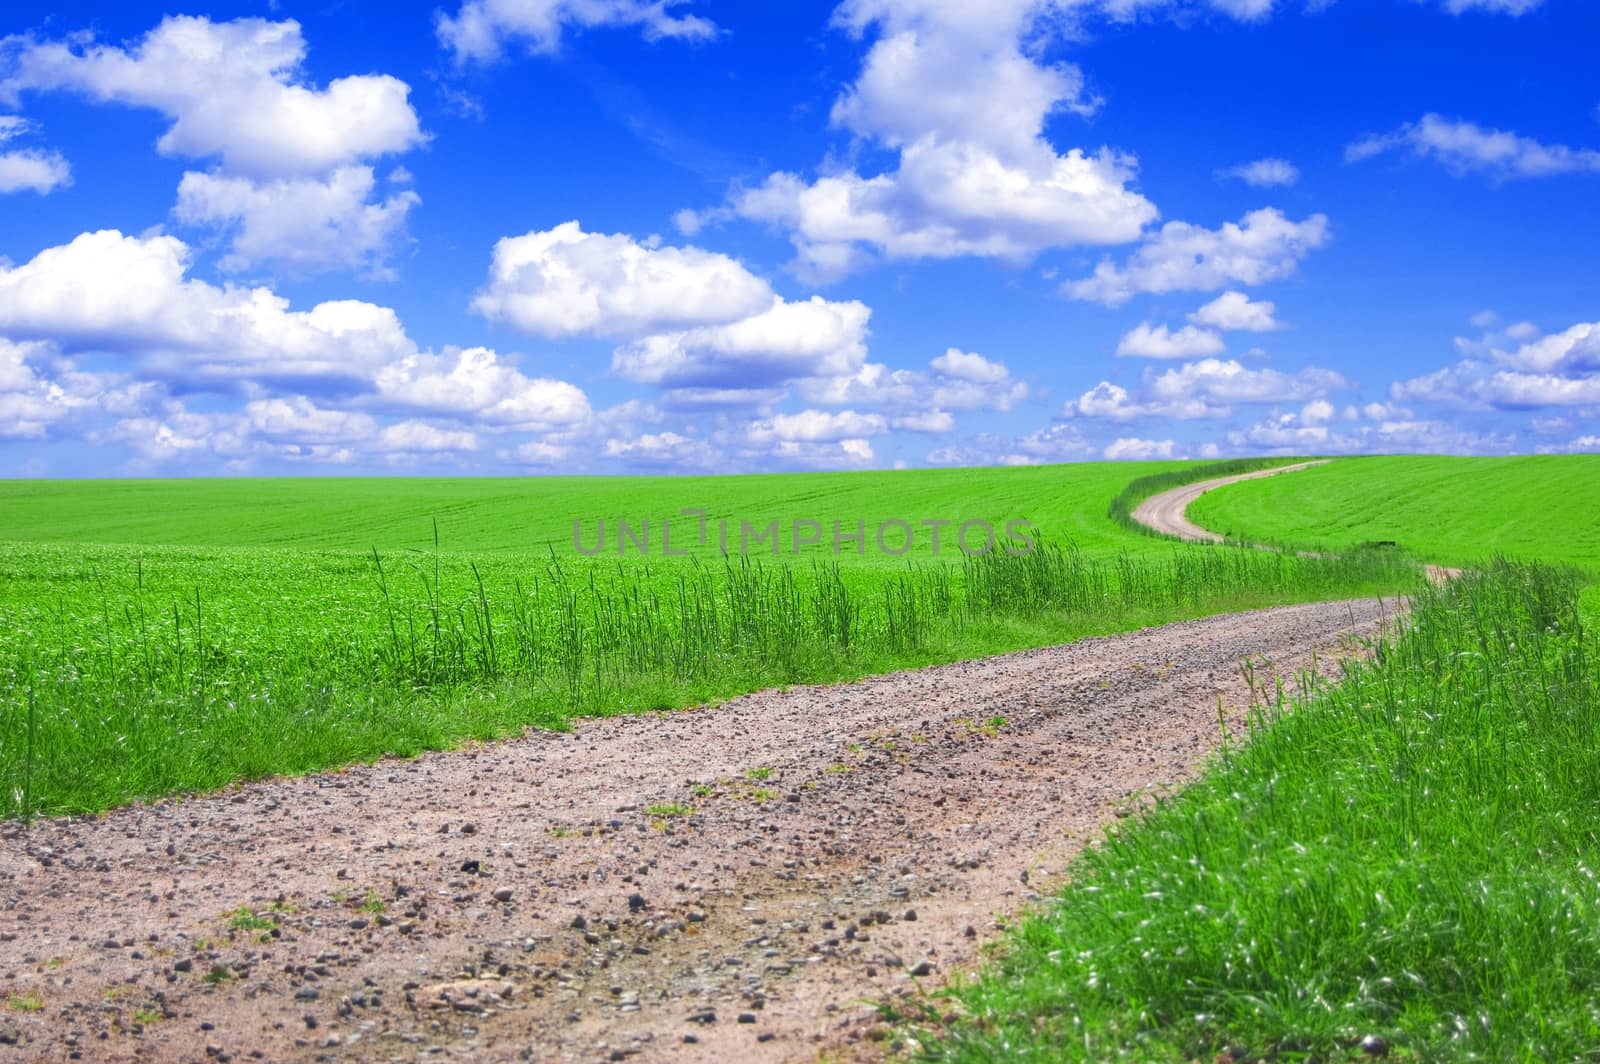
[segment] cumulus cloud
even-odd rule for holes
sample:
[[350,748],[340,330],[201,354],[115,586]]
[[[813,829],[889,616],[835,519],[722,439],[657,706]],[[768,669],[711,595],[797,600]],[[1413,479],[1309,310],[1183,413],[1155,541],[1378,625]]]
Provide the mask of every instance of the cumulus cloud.
[[392,76],[371,74],[337,78],[321,89],[301,81],[307,48],[298,22],[248,18],[217,24],[204,17],[170,16],[130,47],[81,43],[82,37],[62,42],[26,40],[16,49],[0,91],[12,96],[22,90],[76,91],[96,100],[153,109],[172,121],[156,145],[164,155],[219,159],[229,173],[259,178],[319,174],[354,161],[413,148],[425,139],[408,100],[409,86]]
[[1135,399],[1127,389],[1107,381],[1101,381],[1098,385],[1066,404],[1061,416],[1106,419],[1119,422],[1149,417],[1171,418],[1180,420],[1217,419],[1228,417],[1232,412],[1231,407],[1209,401],[1203,397],[1173,397]]
[[776,297],[767,283],[728,256],[691,247],[662,247],[619,234],[586,233],[575,220],[548,229],[500,239],[494,249],[489,282],[472,303],[477,312],[536,336],[562,338],[584,335],[630,338],[671,329],[728,323],[770,311]]
[[297,275],[342,267],[378,277],[393,276],[386,262],[394,247],[403,240],[407,212],[421,200],[409,189],[398,190],[380,202],[371,199],[375,184],[373,169],[366,166],[346,166],[325,177],[288,177],[262,181],[197,172],[186,173],[180,183],[175,218],[187,224],[213,227],[232,235],[230,252],[219,263],[224,270],[235,271],[266,263]]
[[1027,398],[1031,391],[1025,381],[1016,380],[1004,363],[978,354],[951,348],[928,363],[931,372],[897,369],[878,363],[864,363],[852,373],[797,381],[800,394],[810,401],[833,406],[855,403],[875,404],[902,415],[930,411],[958,411],[984,409],[1006,411]]
[[[1474,342],[1457,339],[1457,348],[1473,356],[1450,366],[1393,384],[1389,392],[1394,400],[1427,401],[1459,406],[1517,410],[1600,404],[1600,323],[1579,323],[1561,332],[1540,338],[1517,326]],[[1519,339],[1527,341],[1514,346],[1504,341]]]
[[[425,141],[405,83],[389,75],[367,74],[335,78],[321,88],[305,79],[306,44],[298,22],[247,18],[218,23],[203,17],[169,16],[141,38],[124,46],[96,43],[83,34],[60,41],[13,37],[0,96],[16,99],[24,92],[68,91],[99,101],[155,110],[171,121],[156,147],[164,155],[217,161],[215,171],[185,174],[175,215],[183,222],[222,229],[235,239],[225,267],[235,269],[265,263],[301,272],[351,268],[381,275],[383,254],[394,244],[416,195],[406,190],[372,203],[373,176],[365,160],[412,149]],[[65,164],[57,156],[55,177],[65,180]]]
[[108,230],[83,234],[67,244],[43,250],[25,264],[0,268],[0,334],[16,339],[46,340],[66,351],[107,351],[128,354],[156,376],[177,379],[212,379],[361,376],[414,349],[393,310],[356,300],[328,301],[301,312],[267,288],[219,288],[186,276],[193,254],[186,244],[171,236],[132,237]]
[[92,410],[126,411],[130,407],[137,407],[145,389],[116,375],[78,372],[69,362],[58,366],[53,374],[46,367],[57,360],[47,343],[17,343],[0,337],[0,439],[42,439],[58,427]]
[[603,457],[619,460],[628,465],[654,469],[711,470],[723,467],[724,459],[720,451],[703,440],[668,431],[659,433],[647,433],[628,438],[611,438],[605,441],[602,450]]
[[1288,161],[1280,158],[1265,158],[1223,169],[1217,172],[1219,177],[1239,180],[1253,187],[1270,188],[1291,186],[1298,182],[1300,175],[1298,168]]
[[1159,359],[1179,359],[1220,353],[1226,348],[1222,338],[1215,332],[1190,325],[1173,332],[1166,326],[1153,327],[1148,323],[1142,323],[1122,336],[1115,353],[1120,357],[1137,357]]
[[865,341],[871,310],[859,301],[833,302],[816,297],[792,303],[775,296],[763,312],[725,325],[712,325],[648,336],[619,348],[613,353],[612,370],[626,379],[665,386],[692,387],[761,387],[799,378],[848,375],[859,369],[868,354]]
[[774,173],[762,185],[736,195],[730,210],[737,215],[788,229],[798,255],[790,267],[802,278],[819,283],[830,282],[873,261],[873,252],[889,259],[940,259],[971,255],[1022,263],[1049,247],[1127,243],[1136,238],[1157,213],[1148,200],[1128,187],[1136,173],[1133,157],[1105,150],[1091,154],[1075,148],[1060,156],[1047,147],[1010,160],[981,145],[925,139],[903,149],[898,170],[869,177],[847,170],[808,182],[793,173]]
[[1468,121],[1454,120],[1432,113],[1389,134],[1367,137],[1348,146],[1345,153],[1347,162],[1360,162],[1390,151],[1406,150],[1418,157],[1434,160],[1455,174],[1482,173],[1496,180],[1549,177],[1558,175],[1600,173],[1600,151],[1545,144],[1511,132],[1485,128]]
[[1168,459],[1176,457],[1176,443],[1172,440],[1152,440],[1133,437],[1117,439],[1105,447],[1102,453],[1107,460],[1147,460]]
[[1544,454],[1563,453],[1567,454],[1584,453],[1600,453],[1600,435],[1584,435],[1573,439],[1561,444],[1543,445],[1538,448],[1538,453]]
[[1239,223],[1228,222],[1215,231],[1181,221],[1168,222],[1146,240],[1122,268],[1103,260],[1089,278],[1066,283],[1062,290],[1072,298],[1118,305],[1140,292],[1158,293],[1181,290],[1213,290],[1231,284],[1257,285],[1292,275],[1301,259],[1330,240],[1327,217],[1318,213],[1296,223],[1274,208],[1264,208],[1247,213]]
[[1200,308],[1188,317],[1195,323],[1223,331],[1240,331],[1259,332],[1274,331],[1282,327],[1275,319],[1276,305],[1269,301],[1253,301],[1244,293],[1237,291],[1228,291]]
[[949,378],[983,384],[996,384],[1009,380],[1009,371],[1003,363],[989,360],[980,354],[962,351],[952,347],[929,363],[935,371]]
[[1294,373],[1286,373],[1271,369],[1250,370],[1235,360],[1205,359],[1160,373],[1147,382],[1148,393],[1154,399],[1170,402],[1199,399],[1223,404],[1238,403],[1265,403],[1323,397],[1330,392],[1351,387],[1351,382],[1335,371],[1310,367]]
[[716,36],[716,24],[698,15],[673,13],[675,9],[688,6],[687,0],[467,0],[453,16],[440,11],[436,19],[437,37],[458,63],[493,61],[501,57],[507,45],[517,43],[534,53],[552,53],[558,50],[566,30],[594,27],[637,27],[647,40],[674,39],[701,40]]
[[774,441],[835,442],[847,439],[881,435],[889,431],[889,425],[883,416],[876,414],[864,414],[851,410],[833,412],[810,409],[793,414],[779,414],[770,419],[753,423],[748,430],[749,440],[760,443]]
[[248,402],[244,407],[242,421],[257,435],[270,440],[289,443],[314,444],[348,443],[370,437],[377,432],[377,423],[366,413],[323,408],[305,396],[294,395]]
[[409,420],[390,425],[383,429],[379,436],[379,447],[384,451],[416,454],[421,453],[429,454],[443,452],[474,451],[479,446],[476,434],[467,430],[442,428],[422,421]]
[[478,347],[449,350],[440,355],[416,353],[388,364],[378,371],[375,378],[378,394],[387,404],[441,414],[451,414],[527,430],[541,430],[578,424],[592,413],[586,395],[573,384],[553,379],[527,377],[492,350]]
[[[59,152],[31,148],[0,152],[0,195],[25,190],[44,195],[58,188],[71,184],[71,167]],[[32,123],[18,115],[0,115],[0,146],[33,129]]]
[[[108,231],[83,234],[67,245],[46,249],[24,264],[0,267],[0,418],[8,435],[41,438],[69,423],[87,438],[124,445],[148,463],[226,459],[236,471],[259,459],[348,463],[360,459],[405,464],[409,459],[477,451],[479,430],[499,434],[536,433],[548,439],[607,430],[621,421],[596,417],[582,391],[567,382],[526,375],[503,356],[482,347],[424,352],[410,339],[393,310],[357,300],[328,301],[300,311],[267,288],[217,287],[187,276],[191,250],[171,236],[130,237]],[[242,395],[247,401],[235,410],[197,411],[172,396],[191,392]],[[73,359],[90,357],[119,368],[113,372],[82,372]]]
[[1438,420],[1417,419],[1403,412],[1396,416],[1375,403],[1361,411],[1349,410],[1342,422],[1333,421],[1330,410],[1314,401],[1298,411],[1275,412],[1244,428],[1231,431],[1226,435],[1232,449],[1243,452],[1279,454],[1433,453],[1442,454],[1496,454],[1509,452],[1517,445],[1514,433],[1478,432]]
[[1049,12],[1035,0],[995,0],[982,4],[952,4],[934,0],[846,0],[835,13],[834,23],[860,38],[875,28],[880,31],[856,79],[835,102],[830,116],[835,125],[899,149],[928,136],[1025,152],[1035,147],[1045,118],[1061,109],[1091,115],[1100,103],[1086,94],[1082,72],[1068,63],[1044,64],[1023,52],[1023,36],[1041,27]]
[[757,187],[736,192],[725,209],[679,215],[689,231],[710,220],[736,215],[787,229],[798,253],[790,268],[811,281],[830,281],[880,258],[933,259],[971,255],[1023,262],[1049,247],[1127,243],[1157,216],[1154,206],[1131,187],[1137,170],[1134,157],[1107,149],[1058,151],[1043,136],[1045,121],[1056,112],[1091,113],[1098,102],[1085,94],[1081,72],[1066,63],[1046,64],[1027,51],[1027,44],[1059,29],[1060,7],[1035,0],[1003,0],[982,4],[953,4],[937,0],[850,0],[837,10],[834,22],[859,37],[876,34],[857,79],[843,90],[830,113],[834,125],[899,153],[896,168],[872,175],[843,167],[826,172],[813,181],[788,171],[773,174]]
[[890,422],[890,427],[895,430],[934,434],[942,434],[952,431],[956,425],[954,417],[950,412],[941,410],[930,410],[921,413],[909,414],[893,418]]

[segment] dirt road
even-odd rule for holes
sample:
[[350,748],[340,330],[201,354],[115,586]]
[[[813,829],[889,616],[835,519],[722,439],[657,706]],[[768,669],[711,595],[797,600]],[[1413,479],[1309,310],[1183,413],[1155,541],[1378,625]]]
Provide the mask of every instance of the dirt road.
[[1379,603],[1296,605],[832,686],[753,694],[714,709],[583,722],[570,734],[539,733],[517,740],[77,819],[0,828],[0,1026],[0,1060],[814,1059],[820,1051],[875,1056],[884,1030],[864,1003],[938,986],[1120,811],[1191,773],[1217,738],[1218,699],[1235,709],[1248,701],[1238,662],[1264,658],[1287,671],[1317,660],[1332,669],[1345,634],[1375,635],[1382,623]]
[[1188,484],[1147,498],[1136,507],[1132,515],[1134,520],[1152,529],[1187,540],[1213,542],[1223,542],[1224,536],[1198,526],[1187,519],[1186,512],[1187,506],[1200,496],[1214,489],[1238,482],[1266,477],[1326,464],[1326,459],[1298,463],[1242,474]]

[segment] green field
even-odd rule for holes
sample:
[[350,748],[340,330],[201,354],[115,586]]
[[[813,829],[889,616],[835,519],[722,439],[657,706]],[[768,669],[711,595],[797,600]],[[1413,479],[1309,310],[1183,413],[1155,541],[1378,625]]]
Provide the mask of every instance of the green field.
[[1600,815],[1600,651],[1577,623],[1575,571],[1501,564],[1417,597],[1411,629],[1333,686],[1304,685],[1282,706],[1272,696],[1259,709],[1247,744],[1225,750],[1201,780],[1111,835],[1075,862],[1071,886],[1006,936],[995,965],[936,1000],[907,1031],[922,1059],[947,1061],[1036,1060],[1528,1061],[1589,1060],[1600,1043],[1600,888],[1593,865]]
[[[329,478],[115,481],[0,481],[0,541],[223,547],[264,547],[361,552],[432,548],[435,521],[443,547],[452,552],[571,553],[574,522],[582,522],[585,546],[593,546],[595,521],[651,522],[653,546],[660,548],[660,521],[673,520],[673,549],[686,546],[708,560],[720,555],[713,536],[703,548],[684,537],[694,519],[679,516],[684,508],[704,509],[713,527],[721,520],[763,527],[770,521],[818,520],[830,538],[825,547],[805,550],[806,557],[830,553],[833,521],[848,529],[861,520],[871,532],[884,520],[903,519],[921,534],[911,557],[927,557],[932,537],[921,521],[985,519],[996,526],[1025,517],[1058,542],[1072,542],[1088,554],[1151,550],[1158,546],[1117,526],[1105,515],[1109,501],[1130,480],[1147,474],[1191,467],[1197,463],[1088,463],[1069,466],[710,477],[444,478]],[[895,568],[903,559],[870,553],[855,561]]]
[[1429,561],[1459,566],[1475,565],[1494,553],[1575,565],[1600,574],[1600,455],[1485,458],[1415,456],[1347,458],[1287,475],[1239,483],[1205,494],[1189,508],[1189,516],[1203,527],[1246,539],[1339,550],[1367,541],[1392,540]]
[[[1319,598],[1404,591],[1417,581],[1413,567],[1380,551],[1345,559],[1308,559],[1240,549],[1181,546],[1130,531],[1107,515],[1111,499],[1135,476],[1183,467],[1168,463],[781,477],[500,480],[286,480],[5,483],[0,488],[6,523],[0,561],[0,809],[10,816],[102,809],[137,798],[217,788],[238,779],[299,772],[567,723],[574,716],[675,708],[776,685],[833,680],[1044,644],[1226,610]],[[1040,549],[1024,557],[999,548],[976,558],[951,549],[951,533],[965,520],[987,521],[998,532],[1018,517],[1031,520]],[[664,556],[660,521],[690,507],[709,512],[704,546],[693,518],[673,523],[673,545],[689,556]],[[724,559],[718,529],[724,520],[737,553],[744,523],[761,533],[777,521],[780,534]],[[650,528],[648,549],[617,550],[616,520]],[[611,530],[605,551],[590,558],[573,547],[574,520],[592,549],[600,520]],[[865,547],[834,552],[833,524],[866,529]],[[892,517],[915,529],[915,549],[901,555],[905,528],[892,529],[880,552],[874,531]],[[949,521],[938,557],[925,521]],[[821,541],[793,551],[795,521]]]

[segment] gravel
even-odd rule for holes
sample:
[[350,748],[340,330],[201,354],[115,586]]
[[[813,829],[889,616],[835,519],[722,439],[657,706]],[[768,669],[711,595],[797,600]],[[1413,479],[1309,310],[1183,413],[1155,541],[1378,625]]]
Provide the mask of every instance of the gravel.
[[[0,993],[38,996],[44,1008],[3,1015],[0,1060],[536,1060],[878,1058],[889,1048],[879,1013],[861,1002],[924,992],[977,961],[983,941],[1054,883],[1082,844],[1163,787],[1189,777],[1218,739],[1218,697],[1236,726],[1247,692],[1237,664],[1247,658],[1292,671],[1316,659],[1331,675],[1350,635],[1376,635],[1386,607],[1356,601],[1257,611],[831,686],[756,693],[716,707],[582,722],[570,733],[552,733],[120,810],[105,816],[51,820],[0,837]],[[694,809],[667,820],[647,812],[666,803]],[[752,767],[773,770],[758,785],[746,777]]]

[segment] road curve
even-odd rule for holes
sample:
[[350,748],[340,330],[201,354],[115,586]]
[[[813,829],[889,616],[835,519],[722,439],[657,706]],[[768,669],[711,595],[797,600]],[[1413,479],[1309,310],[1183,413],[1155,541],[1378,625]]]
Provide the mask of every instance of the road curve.
[[585,1060],[778,1062],[882,1057],[879,1017],[862,1002],[915,994],[977,960],[998,919],[1040,896],[1087,840],[1149,796],[1189,778],[1218,740],[1219,709],[1234,721],[1250,696],[1237,665],[1248,658],[1265,674],[1314,666],[1335,677],[1339,659],[1393,620],[1393,605],[1369,600],[1263,609],[836,685],[754,693],[708,709],[580,721],[570,733],[549,733],[130,808],[95,817],[0,825],[0,1000],[30,1003],[0,1011],[0,1062],[128,1061]]
[[1224,536],[1194,524],[1186,517],[1186,509],[1196,498],[1212,490],[1235,483],[1299,470],[1327,463],[1326,459],[1303,462],[1188,484],[1152,496],[1140,503],[1131,514],[1135,521],[1153,530],[1190,541],[1223,542]]

